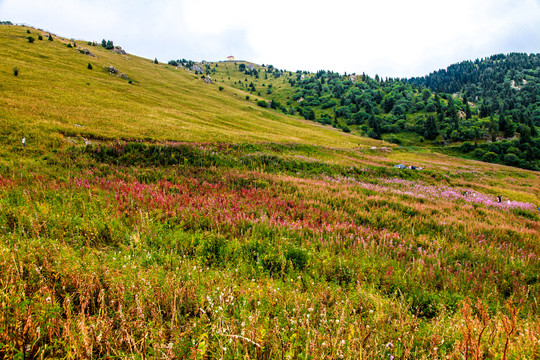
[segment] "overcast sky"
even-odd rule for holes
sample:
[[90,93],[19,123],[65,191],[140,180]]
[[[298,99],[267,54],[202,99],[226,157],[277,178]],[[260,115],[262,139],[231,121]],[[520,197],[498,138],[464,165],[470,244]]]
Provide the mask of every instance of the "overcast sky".
[[181,58],[214,61],[223,60],[229,55],[260,64],[271,64],[280,69],[316,71],[322,69],[341,72],[397,77],[420,76],[463,60],[472,60],[498,53],[521,52],[540,53],[540,0],[456,0],[443,2],[435,0],[358,0],[354,1],[340,0],[327,1],[307,0],[238,0],[234,1],[210,0],[0,0],[0,19],[35,26],[69,38],[100,41],[104,38],[112,40],[130,53],[152,59],[156,57],[163,62]]

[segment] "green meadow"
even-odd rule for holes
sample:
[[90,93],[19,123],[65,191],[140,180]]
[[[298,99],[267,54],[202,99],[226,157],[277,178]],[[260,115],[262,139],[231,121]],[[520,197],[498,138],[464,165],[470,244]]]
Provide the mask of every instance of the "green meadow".
[[[427,149],[395,145],[343,132],[257,105],[258,98],[233,81],[219,82],[237,63],[219,63],[211,85],[204,82],[200,74],[129,54],[123,55],[83,41],[66,39],[26,27],[0,25],[0,327],[0,358],[26,359],[113,359],[536,359],[540,357],[540,327],[538,299],[540,295],[540,176],[538,172],[447,156]],[[395,164],[413,165],[423,170],[396,169]],[[114,66],[119,74],[109,74],[108,66]],[[96,56],[84,55],[84,48]]]

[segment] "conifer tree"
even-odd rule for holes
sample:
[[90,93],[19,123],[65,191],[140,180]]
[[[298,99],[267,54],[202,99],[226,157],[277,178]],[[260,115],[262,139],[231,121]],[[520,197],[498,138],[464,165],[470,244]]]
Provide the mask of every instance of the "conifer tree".
[[429,140],[433,140],[438,136],[437,123],[436,125],[435,117],[431,115],[429,115],[426,122],[424,126],[424,137]]
[[499,131],[506,133],[508,126],[508,122],[503,112],[502,111],[499,117],[498,124]]

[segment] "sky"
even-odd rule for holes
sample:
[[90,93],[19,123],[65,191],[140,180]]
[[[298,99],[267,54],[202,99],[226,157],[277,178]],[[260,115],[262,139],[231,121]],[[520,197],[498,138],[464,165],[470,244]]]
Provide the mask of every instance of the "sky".
[[312,71],[323,70],[387,77],[403,77],[422,76],[461,61],[486,57],[494,54],[515,52],[540,53],[540,0],[455,0],[451,1],[423,0],[336,0],[323,2],[318,0],[238,0],[234,1],[208,0],[0,0],[0,19],[34,26],[64,37],[92,41],[111,40],[129,53],[163,62],[176,59],[219,61],[229,56],[259,64],[272,64],[277,68],[291,71],[302,70]]

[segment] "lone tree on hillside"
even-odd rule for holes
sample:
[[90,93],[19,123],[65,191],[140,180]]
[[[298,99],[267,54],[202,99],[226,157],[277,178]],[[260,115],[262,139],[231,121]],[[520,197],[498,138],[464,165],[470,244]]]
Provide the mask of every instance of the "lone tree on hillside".
[[49,33],[48,39],[49,41],[53,41],[53,38],[51,34]]
[[157,64],[159,63],[157,59],[158,58],[155,58],[154,63]]
[[14,76],[18,76],[19,72],[19,71],[18,67],[13,67],[13,70]]
[[26,39],[28,39],[29,43],[34,43],[35,39],[31,36],[30,36]]

